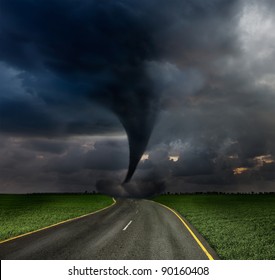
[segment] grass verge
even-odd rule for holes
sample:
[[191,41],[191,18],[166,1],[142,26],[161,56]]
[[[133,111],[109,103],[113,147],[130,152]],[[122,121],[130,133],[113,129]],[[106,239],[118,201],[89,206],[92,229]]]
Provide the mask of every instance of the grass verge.
[[103,208],[113,203],[112,198],[104,195],[92,194],[38,194],[20,195],[0,194],[0,240],[4,240],[18,235],[42,228],[65,220],[83,215]]
[[186,218],[204,237],[213,249],[217,252],[221,259],[229,259],[233,260],[244,259],[275,259],[275,194],[255,195],[220,195],[207,194],[203,195],[160,195],[153,200],[166,205],[176,210]]

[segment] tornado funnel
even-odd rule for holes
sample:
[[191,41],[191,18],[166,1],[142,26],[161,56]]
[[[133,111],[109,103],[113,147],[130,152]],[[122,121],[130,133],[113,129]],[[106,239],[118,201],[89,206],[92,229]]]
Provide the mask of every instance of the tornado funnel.
[[141,158],[146,148],[152,132],[153,124],[146,119],[146,116],[141,116],[140,114],[137,116],[133,115],[128,118],[120,119],[126,131],[128,137],[129,149],[129,162],[128,171],[126,176],[124,182],[125,183],[129,182],[132,177]]
[[[127,134],[129,146],[129,164],[127,174],[123,183],[129,182],[132,177],[141,158],[146,148],[155,124],[158,108],[157,96],[153,92],[147,79],[143,76],[141,80],[142,73],[136,74],[131,77],[135,77],[131,82],[127,81],[124,85],[127,85],[127,87],[119,85],[109,87],[108,91],[103,94],[98,95],[97,101],[105,107],[107,107],[117,116],[124,128]],[[132,88],[128,87],[130,84]]]
[[144,92],[140,94],[136,93],[132,95],[123,96],[123,106],[117,106],[115,112],[126,131],[128,139],[129,147],[129,162],[128,171],[126,176],[124,182],[125,183],[129,182],[132,177],[141,158],[146,148],[152,132],[155,123],[157,112],[156,105],[156,101],[152,93]]

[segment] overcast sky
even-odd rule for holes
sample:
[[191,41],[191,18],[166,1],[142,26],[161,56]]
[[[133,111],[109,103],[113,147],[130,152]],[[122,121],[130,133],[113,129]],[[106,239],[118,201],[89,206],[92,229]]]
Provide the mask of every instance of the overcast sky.
[[0,192],[58,192],[99,191],[116,195],[142,196],[163,192],[188,192],[205,191],[248,192],[275,191],[275,186],[275,5],[274,1],[238,0],[112,0],[50,0],[46,1],[18,0],[0,0]]

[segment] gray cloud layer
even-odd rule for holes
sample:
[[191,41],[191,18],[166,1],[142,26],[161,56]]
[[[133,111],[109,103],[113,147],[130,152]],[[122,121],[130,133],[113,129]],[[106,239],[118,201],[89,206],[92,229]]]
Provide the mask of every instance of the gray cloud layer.
[[[274,50],[275,38],[273,31],[275,26],[274,5],[272,1],[221,0],[201,1],[197,0],[187,1],[136,1],[132,0],[114,1],[34,1],[1,0],[0,53],[0,129],[2,145],[1,150],[0,191],[73,191],[98,188],[104,191],[129,195],[140,196],[171,189],[179,191],[189,190],[242,190],[255,189],[255,185],[261,184],[265,190],[273,190],[275,145],[275,135],[273,131],[275,116]],[[145,148],[150,158],[140,163],[133,182],[120,186],[127,169],[130,155],[130,167],[126,180],[130,179]],[[123,132],[123,127],[128,135],[130,153]],[[180,157],[176,162],[169,160],[170,155]]]

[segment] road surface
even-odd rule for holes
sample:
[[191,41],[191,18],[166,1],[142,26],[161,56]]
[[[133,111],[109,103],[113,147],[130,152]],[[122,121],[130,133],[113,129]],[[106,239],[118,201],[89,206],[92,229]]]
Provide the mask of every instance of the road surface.
[[[50,228],[13,240],[0,244],[0,259],[101,259],[189,259],[209,259],[197,242],[177,216],[168,209],[154,202],[146,200],[119,199],[115,205],[98,213],[76,220],[72,221]],[[217,255],[200,236],[200,241],[210,254],[216,259]]]

